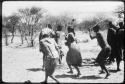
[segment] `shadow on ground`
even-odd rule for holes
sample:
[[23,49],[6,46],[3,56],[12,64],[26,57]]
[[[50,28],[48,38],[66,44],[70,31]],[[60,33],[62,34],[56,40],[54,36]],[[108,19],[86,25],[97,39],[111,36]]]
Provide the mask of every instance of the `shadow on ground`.
[[29,68],[31,69],[26,69],[26,70],[35,72],[38,71],[42,71],[42,68]]
[[117,73],[119,71],[110,69],[108,71],[112,73]]
[[93,80],[97,79],[101,79],[104,78],[99,76],[93,75],[86,76],[76,77],[76,75],[73,75],[63,74],[61,75],[57,75],[54,77],[59,78],[66,78],[79,79],[85,79],[89,80],[90,79],[95,79]]

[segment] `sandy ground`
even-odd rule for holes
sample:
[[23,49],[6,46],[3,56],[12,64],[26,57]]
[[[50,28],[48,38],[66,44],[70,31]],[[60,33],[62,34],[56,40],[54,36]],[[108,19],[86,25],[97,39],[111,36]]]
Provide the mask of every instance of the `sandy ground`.
[[[44,74],[45,74],[44,71],[41,70],[42,62],[42,53],[39,52],[39,48],[38,45],[34,48],[29,48],[19,45],[16,38],[14,39],[16,39],[14,43],[9,45],[9,46],[2,45],[2,80],[5,82],[23,82],[29,80],[32,82],[34,82],[38,83],[43,81],[45,77]],[[67,73],[69,70],[66,63],[65,58],[66,56],[63,57],[62,64],[57,66],[57,68],[54,74],[54,75],[58,81],[59,80],[62,83],[120,83],[124,81],[124,62],[122,61],[120,65],[121,71],[117,72],[116,71],[116,63],[110,64],[112,65],[107,65],[107,67],[109,71],[111,74],[108,78],[109,79],[104,79],[105,75],[106,74],[99,74],[99,70],[101,70],[99,66],[96,66],[92,63],[98,54],[100,50],[96,42],[96,40],[92,40],[88,39],[88,42],[84,41],[77,44],[81,47],[80,48],[82,53],[82,57],[83,61],[82,67],[80,67],[80,70],[82,75],[78,78],[75,77],[76,73],[76,71],[77,70],[73,69],[74,73],[72,74]],[[65,53],[65,55],[68,49],[65,45],[62,46]],[[48,80],[49,84],[51,82],[55,83],[55,81],[50,78]]]

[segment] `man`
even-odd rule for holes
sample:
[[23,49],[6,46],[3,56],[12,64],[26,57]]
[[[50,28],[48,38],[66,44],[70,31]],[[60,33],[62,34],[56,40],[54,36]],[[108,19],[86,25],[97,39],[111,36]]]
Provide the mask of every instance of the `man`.
[[105,41],[103,36],[99,31],[100,28],[97,24],[94,28],[93,26],[93,31],[94,31],[96,35],[94,36],[91,35],[91,30],[89,30],[90,38],[92,39],[96,38],[99,45],[101,49],[101,50],[96,59],[97,64],[98,63],[102,70],[100,74],[104,72],[102,71],[105,70],[106,74],[105,78],[106,78],[110,75],[108,71],[105,66],[105,64],[109,55],[110,55],[110,48],[106,43],[106,41]]
[[[52,29],[51,25],[49,23],[46,28],[43,28],[39,35],[39,50],[41,53],[42,46],[41,48],[40,40],[44,39],[43,35],[46,34],[50,36],[52,38],[55,34],[53,30]],[[42,69],[44,72],[44,60],[45,56],[43,54],[43,64]]]
[[[119,22],[119,27],[121,27],[117,29],[116,32],[116,41],[117,45],[116,43],[117,48],[116,46],[117,53],[116,57],[117,67],[117,71],[121,71],[120,70],[119,66],[122,59],[122,55],[124,60],[124,26],[123,22]],[[123,49],[123,54],[122,52]]]
[[116,30],[117,28],[111,23],[113,22],[109,22],[109,27],[107,35],[107,41],[111,48],[111,54],[109,60],[109,62],[114,62],[115,61],[114,58],[115,58],[117,54],[117,50],[116,47],[117,49],[116,40]]

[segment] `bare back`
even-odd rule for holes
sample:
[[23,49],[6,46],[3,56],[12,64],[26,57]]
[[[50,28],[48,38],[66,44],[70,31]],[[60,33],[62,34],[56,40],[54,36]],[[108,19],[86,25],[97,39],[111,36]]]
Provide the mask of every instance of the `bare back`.
[[98,32],[96,36],[98,43],[101,48],[103,48],[107,46],[106,44],[106,40],[105,42],[104,38],[101,33]]

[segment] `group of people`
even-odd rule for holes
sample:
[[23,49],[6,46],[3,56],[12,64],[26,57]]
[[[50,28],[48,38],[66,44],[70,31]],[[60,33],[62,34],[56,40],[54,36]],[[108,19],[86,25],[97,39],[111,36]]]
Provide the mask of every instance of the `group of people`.
[[[123,43],[124,37],[121,33],[121,31],[119,34],[119,31],[123,30],[123,34],[124,32],[123,23],[119,23],[119,27],[121,28],[118,28],[111,23],[113,22],[109,22],[109,27],[107,35],[107,43],[103,36],[101,32],[100,34],[100,26],[98,24],[91,29],[89,29],[89,34],[91,39],[92,39],[96,38],[99,45],[101,49],[101,50],[96,59],[96,61],[99,65],[101,67],[101,71],[100,74],[106,72],[106,74],[105,78],[107,78],[110,74],[105,65],[107,61],[111,62],[115,60],[113,59],[116,58],[117,64],[117,68],[118,72],[120,70],[119,67],[120,62],[122,59],[122,49],[124,50],[123,46],[124,42]],[[42,30],[39,36],[40,52],[44,53],[43,54],[43,70],[45,70],[45,81],[43,82],[47,82],[48,76],[55,80],[56,82],[60,82],[52,76],[52,75],[55,70],[56,66],[58,62],[61,63],[62,56],[64,56],[63,51],[62,53],[61,47],[58,40],[60,37],[60,31],[62,31],[62,26],[60,25],[57,26],[57,30],[54,32],[50,24],[48,24],[46,28],[42,29]],[[79,68],[82,64],[82,59],[81,52],[80,52],[75,39],[75,34],[74,29],[72,25],[69,25],[67,28],[68,33],[65,38],[66,42],[65,45],[68,46],[69,50],[67,53],[66,61],[68,65],[70,70],[69,73],[73,73],[71,66],[74,66],[78,73],[77,76],[79,76],[81,74]],[[94,31],[95,35],[95,36],[92,35],[91,31]],[[71,20],[74,21],[74,20],[75,19]],[[122,40],[121,38],[122,35]],[[119,40],[121,41],[118,41]],[[122,45],[119,45],[120,44]]]
[[[100,28],[100,26],[98,24],[91,29],[89,29],[90,38],[92,39],[96,38],[99,45],[101,49],[101,50],[96,59],[96,61],[99,65],[101,68],[101,70],[100,75],[102,72],[103,74],[105,70],[106,74],[105,78],[107,78],[110,74],[107,69],[105,65],[107,61],[108,62],[110,63],[115,61],[115,57],[116,58],[117,66],[117,71],[121,71],[120,70],[119,66],[121,61],[123,58],[121,58],[125,55],[123,55],[124,51],[124,26],[123,22],[119,22],[119,28],[114,25],[110,20],[108,23],[109,27],[107,35],[107,40],[104,40],[104,35],[103,37],[102,33],[99,32]],[[94,31],[96,35],[94,36],[91,35],[91,31]],[[123,54],[122,52],[123,50]]]

